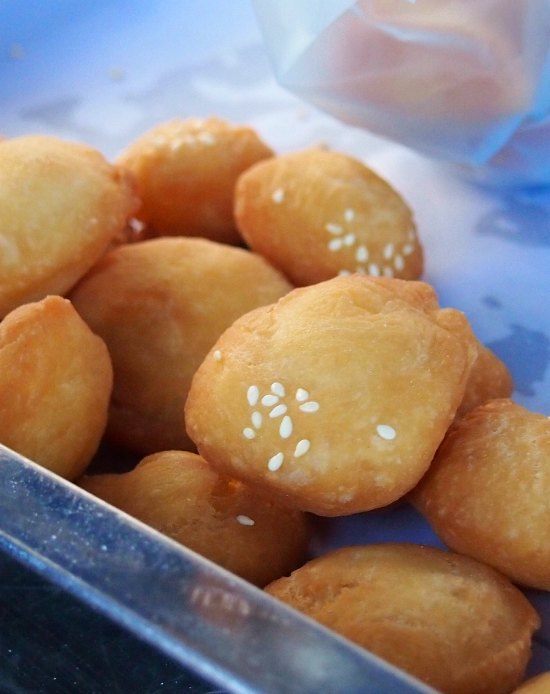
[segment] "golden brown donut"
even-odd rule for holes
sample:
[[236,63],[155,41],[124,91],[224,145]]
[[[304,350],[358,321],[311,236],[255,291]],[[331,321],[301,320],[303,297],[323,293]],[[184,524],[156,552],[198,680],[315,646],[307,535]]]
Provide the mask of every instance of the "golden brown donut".
[[[489,349],[482,344],[478,339],[474,338],[477,352],[477,356],[472,366],[463,399],[456,416],[462,416],[475,407],[489,400],[511,396],[513,388],[512,378],[505,364]],[[377,281],[383,285],[392,286],[394,291],[399,293],[400,298],[423,310],[429,311],[439,308],[437,296],[434,289],[428,284],[421,282],[398,282],[381,278]],[[448,326],[452,330],[452,323]]]
[[453,549],[490,564],[517,582],[550,591],[550,420],[545,416],[533,413],[509,400],[493,400],[471,411],[450,430],[425,478],[413,495],[414,502],[446,544]]
[[520,687],[516,690],[516,694],[550,694],[550,671],[528,680]]
[[106,346],[101,339],[93,334],[76,312],[69,301],[55,296],[51,296],[39,302],[25,305],[11,312],[0,324],[0,442],[67,479],[73,479],[81,475],[95,453],[105,428],[112,385],[112,368]]
[[416,280],[422,273],[423,256],[410,209],[390,185],[357,160],[337,152],[312,149],[270,159],[255,165],[239,178],[235,194],[235,215],[240,232],[250,246],[269,260],[299,286],[313,284],[341,274],[359,273]]
[[272,150],[263,143],[251,128],[230,124],[218,118],[175,120],[158,125],[134,142],[119,158],[119,163],[127,168],[135,176],[143,203],[139,217],[149,225],[156,235],[200,236],[227,243],[239,243],[241,239],[236,229],[232,211],[234,187],[238,176],[257,161],[273,156]]
[[185,432],[183,420],[183,409],[193,374],[220,334],[238,317],[254,308],[275,301],[291,288],[284,278],[262,258],[247,251],[196,238],[163,238],[120,247],[107,254],[78,286],[72,296],[76,308],[91,327],[107,343],[114,365],[114,388],[108,427],[109,438],[120,444],[142,453],[173,449],[188,449],[192,445]]
[[282,578],[266,588],[267,592],[372,652],[422,680],[445,694],[505,694],[520,682],[529,658],[532,633],[541,625],[538,615],[520,591],[495,571],[471,559],[432,548],[403,544],[382,544],[362,547],[347,547],[310,562],[287,578]]
[[152,455],[146,458],[132,471],[125,474],[108,474],[85,477],[81,480],[81,487],[249,581],[261,587],[293,570],[303,562],[309,534],[307,520],[304,514],[289,509],[274,501],[264,497],[248,486],[234,480],[218,476],[202,458],[189,452],[169,451]]
[[389,282],[353,275],[294,291],[274,305],[253,311],[234,323],[220,338],[194,376],[186,408],[186,429],[202,455],[222,472],[283,496],[297,508],[328,516],[351,514],[387,505],[414,487],[427,469],[463,397],[470,366],[476,354],[472,333],[463,315],[451,309],[420,310],[401,298],[403,281]]
[[138,201],[126,175],[106,162],[99,152],[83,145],[43,136],[29,136],[0,141],[0,318],[21,304],[40,299],[49,294],[64,294],[90,269],[125,226],[127,220],[136,209]]
[[456,415],[460,417],[476,407],[492,399],[508,398],[512,394],[513,388],[513,380],[505,364],[488,348],[478,342],[478,356],[472,367],[469,378],[464,398]]

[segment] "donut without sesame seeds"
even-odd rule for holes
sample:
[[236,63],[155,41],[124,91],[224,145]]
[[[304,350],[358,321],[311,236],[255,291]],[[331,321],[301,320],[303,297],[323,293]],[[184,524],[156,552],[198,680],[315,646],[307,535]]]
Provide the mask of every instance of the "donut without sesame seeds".
[[106,346],[101,339],[92,333],[68,300],[51,295],[39,302],[27,304],[11,312],[0,324],[0,442],[61,476],[71,480],[82,474],[96,452],[105,429],[112,384],[112,368]]
[[238,244],[242,241],[236,229],[233,213],[233,197],[236,180],[241,173],[257,162],[273,155],[272,150],[260,140],[257,134],[249,127],[230,124],[218,118],[174,120],[158,125],[129,146],[117,161],[134,175],[143,203],[139,215],[141,220],[147,224],[149,233],[156,236],[199,236],[226,243]]
[[539,589],[550,590],[550,418],[531,412],[509,400],[503,399],[491,401],[473,410],[453,426],[446,437],[428,473],[412,496],[414,503],[426,517],[436,532],[449,547],[493,566],[516,582]]
[[235,215],[240,232],[250,246],[273,263],[297,286],[313,284],[343,274],[356,273],[416,280],[422,273],[423,258],[411,211],[400,196],[391,186],[360,162],[348,156],[336,152],[312,149],[277,157],[257,164],[240,176],[235,195]]
[[522,593],[497,572],[469,558],[430,547],[390,543],[360,547],[347,547],[316,559],[265,588],[268,593],[425,682],[444,694],[503,694],[512,690],[522,678],[531,653],[532,633],[541,625],[538,615]]
[[10,311],[23,304],[41,299],[50,294],[65,294],[93,266],[114,239],[122,234],[128,220],[139,205],[128,176],[119,169],[108,164],[100,153],[86,146],[44,136],[28,136],[0,141],[0,319]]
[[[451,309],[427,308],[419,309],[401,297],[403,281],[381,281],[356,275],[293,291],[275,305],[256,310],[235,322],[221,337],[194,376],[186,408],[186,429],[203,456],[222,472],[278,494],[298,508],[329,517],[350,514],[388,505],[412,489],[425,473],[463,397],[471,365],[477,353],[472,334],[463,315]],[[410,290],[423,296],[422,286]],[[223,354],[223,361],[216,360],[216,350]]]
[[107,474],[84,477],[79,484],[86,490],[249,581],[261,587],[295,569],[303,562],[309,534],[308,522],[305,515],[263,496],[240,482],[218,476],[202,458],[189,452],[167,451],[148,456],[132,471],[124,474]]
[[[183,410],[192,376],[221,333],[237,318],[256,307],[272,303],[292,289],[286,280],[262,258],[245,250],[196,238],[162,238],[119,247],[106,254],[72,294],[75,307],[93,330],[105,340],[113,360],[114,384],[108,427],[108,437],[118,444],[144,454],[164,450],[193,448],[183,426]],[[223,353],[217,355],[223,364]]]

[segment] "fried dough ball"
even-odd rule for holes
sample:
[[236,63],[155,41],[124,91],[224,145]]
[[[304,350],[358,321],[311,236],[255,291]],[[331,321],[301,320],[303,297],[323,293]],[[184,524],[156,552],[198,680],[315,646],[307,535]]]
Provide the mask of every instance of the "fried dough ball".
[[414,279],[422,274],[423,256],[410,209],[390,185],[357,160],[336,152],[312,149],[281,156],[257,164],[239,178],[235,198],[235,215],[240,232],[250,246],[269,260],[297,285],[309,285],[343,274],[355,273]]
[[193,374],[218,337],[234,320],[252,309],[275,301],[291,288],[284,278],[260,257],[247,251],[201,239],[183,238],[163,238],[117,248],[106,255],[76,289],[72,297],[76,308],[94,331],[104,339],[112,357],[114,369],[114,388],[107,433],[113,441],[141,453],[173,449],[189,449],[192,445],[186,434],[183,419],[184,405]]
[[464,415],[476,407],[492,399],[508,398],[513,390],[513,380],[505,364],[489,349],[478,342],[478,356],[471,370],[464,398],[457,413],[459,417]]
[[536,677],[530,679],[521,686],[520,688],[516,690],[516,694],[550,694],[550,672],[546,672]]
[[112,385],[112,368],[106,346],[100,338],[93,334],[68,301],[59,297],[51,296],[39,302],[25,305],[11,312],[0,324],[0,442],[67,479],[73,479],[81,475],[95,453],[106,426],[108,406]]
[[403,281],[384,282],[355,274],[294,291],[275,305],[256,310],[238,320],[220,338],[195,375],[186,407],[186,429],[203,456],[222,472],[283,496],[299,509],[327,516],[351,514],[387,505],[408,492],[425,473],[463,397],[470,367],[476,353],[471,332],[463,315],[451,309],[419,310],[401,297]]
[[[462,416],[475,407],[489,400],[511,396],[513,388],[512,378],[505,364],[489,349],[474,337],[477,352],[477,356],[472,366],[463,399],[456,416]],[[420,282],[398,282],[381,278],[377,281],[386,286],[391,286],[395,292],[398,292],[400,297],[420,309],[429,311],[439,308],[437,296],[434,290],[430,285]],[[452,325],[448,326],[452,329]]]
[[532,634],[541,624],[537,614],[524,596],[500,574],[471,559],[432,548],[403,544],[383,544],[364,547],[347,547],[310,562],[287,578],[282,578],[266,588],[267,592],[351,640],[417,677],[445,694],[505,694],[521,681],[529,657]]
[[125,227],[127,220],[137,208],[138,201],[126,175],[106,162],[99,152],[83,145],[62,141],[52,137],[29,136],[0,141],[0,318],[19,305],[42,298],[49,294],[64,294],[88,271]]
[[515,581],[528,586],[550,590],[550,418],[533,413],[509,400],[494,400],[473,410],[453,426],[441,447],[428,473],[413,496],[414,502],[446,544],[453,549],[485,562],[501,571]]
[[249,127],[232,125],[218,118],[175,120],[158,125],[134,142],[119,158],[119,163],[132,172],[136,179],[143,204],[139,214],[156,235],[199,236],[226,243],[241,243],[233,215],[233,197],[236,180],[241,173],[260,160],[273,156],[272,150],[260,140],[257,134]]
[[218,476],[202,458],[189,452],[169,451],[148,456],[132,471],[125,474],[106,474],[82,478],[81,486],[88,491],[260,587],[288,573],[303,562],[309,535],[307,519],[304,514],[289,509],[272,500],[266,498],[242,483]]

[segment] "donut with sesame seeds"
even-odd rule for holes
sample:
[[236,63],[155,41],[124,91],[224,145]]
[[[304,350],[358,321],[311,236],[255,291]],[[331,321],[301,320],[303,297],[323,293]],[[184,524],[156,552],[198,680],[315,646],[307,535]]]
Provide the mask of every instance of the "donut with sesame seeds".
[[[220,338],[194,376],[185,411],[187,431],[203,456],[221,472],[278,494],[299,509],[327,516],[347,515],[388,505],[411,490],[425,473],[464,396],[470,368],[477,355],[475,341],[464,315],[451,309],[417,307],[403,298],[402,280],[387,281],[354,275],[295,290],[272,306],[257,309],[235,322]],[[221,362],[214,357],[216,350],[224,354]]]
[[516,582],[544,590],[550,590],[550,418],[534,413],[506,399],[491,401],[472,410],[451,428],[426,476],[412,495],[413,501],[446,544],[456,551],[471,556],[496,568]]
[[41,299],[50,294],[64,295],[94,264],[121,233],[139,204],[129,177],[120,168],[112,166],[95,150],[83,145],[44,136],[26,136],[0,141],[0,319],[12,310],[25,303]]
[[521,681],[531,654],[532,635],[541,624],[538,615],[524,595],[498,572],[470,558],[430,547],[408,544],[385,543],[343,548],[313,560],[287,577],[278,580],[265,589],[268,593],[359,645],[420,679],[443,694],[503,694],[510,691]]
[[245,579],[261,587],[295,569],[303,563],[309,537],[309,525],[305,514],[288,508],[240,482],[219,476],[199,455],[180,451],[167,451],[145,457],[132,472],[121,474],[103,474],[84,477],[80,481],[81,487]]
[[250,247],[266,257],[297,286],[313,284],[339,275],[360,274],[416,280],[422,273],[423,255],[411,211],[402,198],[390,185],[359,161],[338,152],[311,149],[279,156],[257,164],[240,176],[235,193],[235,215],[240,232]]
[[[119,247],[107,253],[73,292],[72,299],[76,308],[94,331],[104,339],[110,351],[114,368],[114,385],[107,435],[114,442],[142,454],[171,449],[192,449],[193,445],[184,432],[183,409],[193,374],[221,333],[237,318],[256,307],[272,303],[292,289],[286,279],[262,258],[246,250],[197,238],[174,238],[155,239]],[[224,363],[222,352],[214,357]]]
[[236,228],[232,210],[234,189],[238,176],[252,165],[274,155],[272,151],[251,128],[231,124],[218,118],[199,119],[194,118],[186,120],[174,120],[158,125],[143,135],[126,149],[117,161],[134,175],[143,204],[138,216],[147,226],[150,236],[198,236],[225,243],[240,244],[242,240]]

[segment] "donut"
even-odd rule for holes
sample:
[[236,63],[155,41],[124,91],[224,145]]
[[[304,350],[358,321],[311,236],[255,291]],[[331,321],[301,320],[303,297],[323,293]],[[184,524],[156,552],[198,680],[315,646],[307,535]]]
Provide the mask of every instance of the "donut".
[[[457,416],[462,416],[475,407],[489,400],[507,397],[511,395],[513,388],[512,378],[505,364],[488,348],[484,345],[473,335],[477,356],[472,365],[463,399],[457,412]],[[398,282],[381,278],[377,281],[383,285],[392,286],[402,299],[407,301],[419,309],[430,311],[439,308],[438,298],[434,289],[426,283],[420,282]],[[452,323],[448,326],[452,329]]]
[[455,551],[471,556],[496,568],[516,582],[537,588],[550,590],[550,420],[545,416],[531,412],[507,399],[491,401],[474,409],[452,427],[441,447],[428,473],[413,495],[413,501],[445,543]]
[[529,659],[532,634],[540,624],[538,616],[522,593],[497,572],[471,559],[432,548],[403,544],[382,544],[345,548],[313,560],[287,577],[280,579],[265,588],[268,593],[420,679],[445,694],[503,694],[518,685]]
[[106,254],[71,295],[74,305],[93,331],[104,339],[112,357],[114,369],[114,387],[107,434],[116,443],[143,454],[172,449],[176,450],[193,448],[185,432],[183,409],[193,374],[221,333],[237,318],[254,308],[275,301],[291,289],[287,281],[262,258],[245,250],[201,239],[180,237],[156,239],[119,247]]
[[[463,397],[470,368],[477,354],[469,326],[463,315],[451,309],[419,309],[403,298],[405,281],[385,281],[354,275],[295,290],[272,306],[258,309],[240,318],[223,334],[194,375],[186,406],[186,427],[202,456],[223,473],[278,494],[299,509],[326,516],[347,515],[391,504],[414,487],[425,473]],[[411,290],[423,296],[423,286]]]
[[337,276],[353,273],[409,279],[416,279],[422,274],[423,256],[411,211],[398,193],[387,183],[359,161],[338,152],[312,149],[277,157],[258,163],[240,176],[235,193],[235,215],[240,232],[251,248],[265,257],[277,267],[297,286],[314,284]]
[[169,451],[151,455],[142,460],[133,471],[122,474],[106,474],[84,477],[80,483],[81,487],[245,579],[261,587],[298,567],[303,561],[309,535],[308,523],[305,514],[289,509],[273,500],[266,498],[241,482],[218,476],[202,458],[189,452]]
[[151,233],[157,236],[199,236],[226,243],[237,244],[241,242],[233,216],[233,197],[235,184],[239,175],[252,165],[273,155],[272,150],[260,140],[257,134],[250,127],[233,125],[218,118],[194,119],[174,120],[158,125],[135,141],[119,158],[118,162],[134,174],[143,203],[138,217],[150,227]]
[[27,136],[0,141],[0,310],[0,319],[19,305],[44,298],[47,294],[65,294],[95,263],[124,228],[128,219],[137,208],[138,202],[127,175],[107,163],[98,152],[86,146],[43,136]]
[[14,310],[0,324],[0,442],[37,463],[65,478],[72,480],[82,474],[95,453],[106,426],[108,406],[112,385],[112,368],[106,346],[101,339],[93,334],[68,301],[60,297],[50,296],[38,302],[25,305]]

